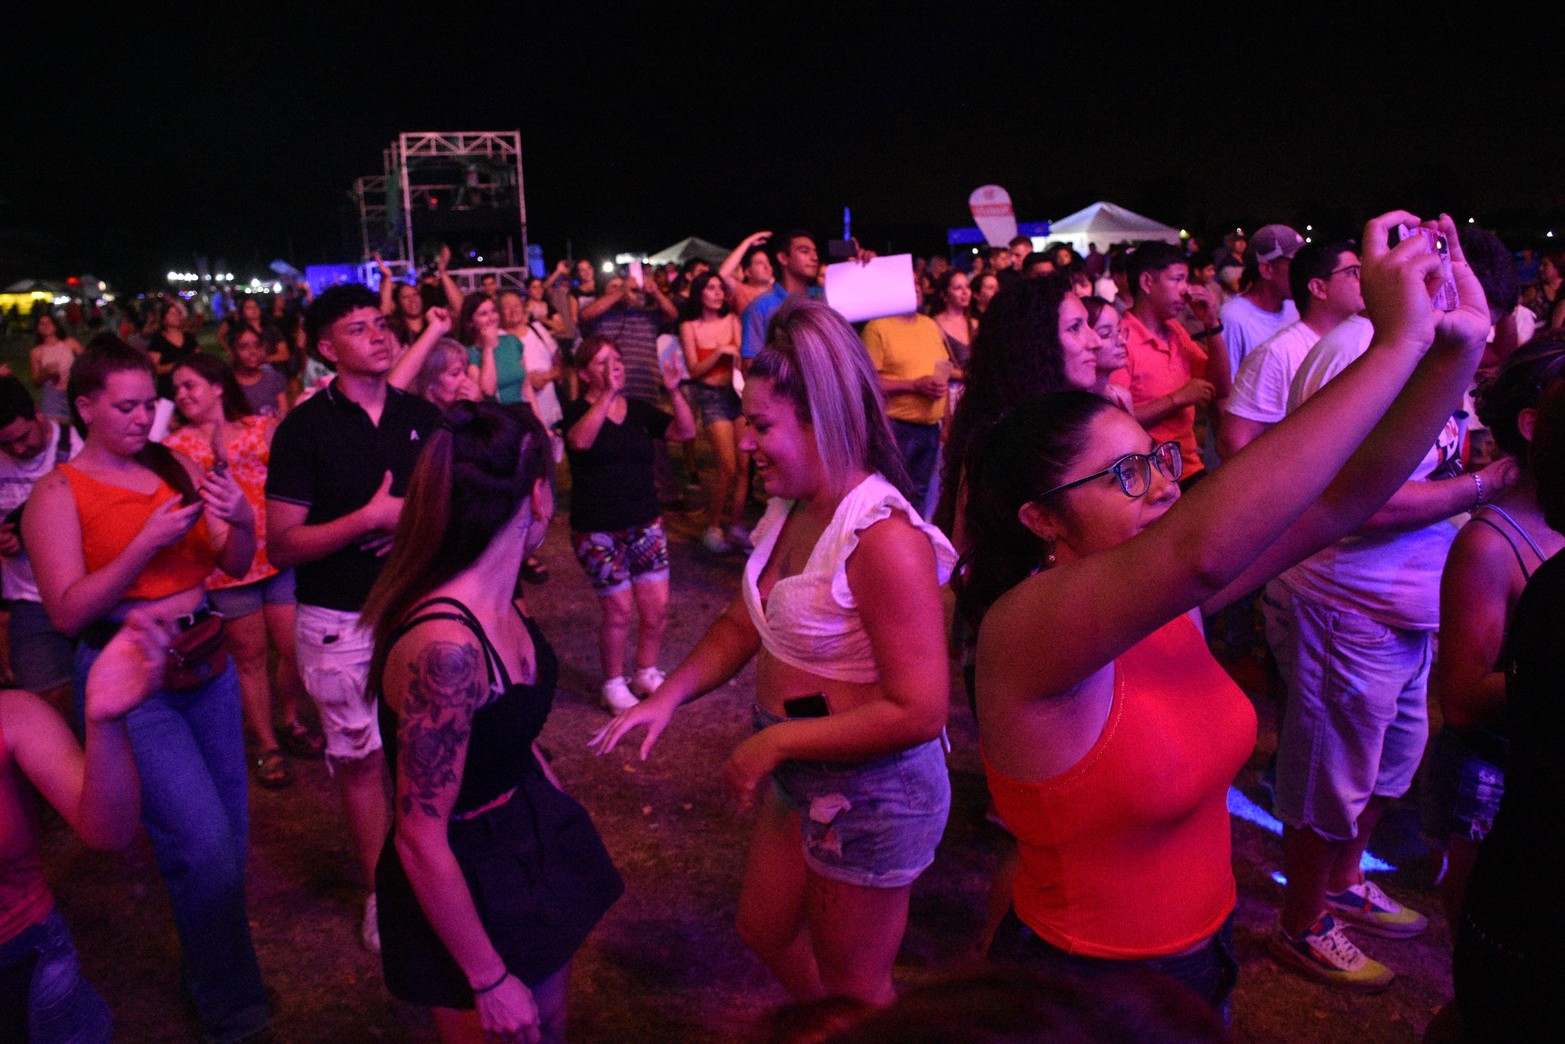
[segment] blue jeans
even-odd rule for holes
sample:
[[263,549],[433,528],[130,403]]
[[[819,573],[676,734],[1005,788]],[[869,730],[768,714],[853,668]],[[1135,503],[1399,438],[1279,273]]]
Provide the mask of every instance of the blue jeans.
[[[25,1039],[34,1044],[106,1044],[111,1038],[111,1020],[108,1007],[93,987],[82,976],[74,944],[59,909],[53,908],[44,920],[23,930],[20,934],[0,946],[0,1032],[0,1040]],[[12,981],[14,975],[24,981]]]
[[[209,1036],[219,1040],[236,1040],[261,1030],[271,1017],[250,932],[244,890],[248,832],[247,777],[237,676],[231,662],[224,673],[194,690],[158,692],[126,717],[127,730],[141,785],[142,821],[153,843],[159,869],[169,891],[184,960],[183,983]],[[75,659],[75,695],[79,717],[84,704],[86,675],[100,651],[81,644]]]
[[919,424],[892,419],[890,423],[894,437],[913,485],[913,494],[910,500],[915,510],[922,514],[930,485],[934,475],[940,449],[940,424]]

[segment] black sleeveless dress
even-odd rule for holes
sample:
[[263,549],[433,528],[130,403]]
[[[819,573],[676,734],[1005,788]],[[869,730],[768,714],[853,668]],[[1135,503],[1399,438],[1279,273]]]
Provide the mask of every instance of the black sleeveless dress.
[[[558,670],[557,658],[532,619],[522,617],[536,649],[536,680],[532,685],[513,684],[487,636],[466,606],[449,598],[433,598],[419,605],[392,637],[393,644],[415,624],[436,619],[461,621],[477,636],[484,650],[491,684],[503,691],[474,714],[460,788],[448,829],[449,842],[488,936],[510,972],[533,988],[565,966],[624,887],[585,809],[547,780],[531,750],[552,705]],[[384,976],[389,991],[400,1000],[430,1006],[473,1009],[474,997],[466,977],[440,940],[418,903],[395,848],[395,833],[383,849],[375,874]],[[397,717],[383,700],[378,711],[387,761],[395,778],[397,751]]]

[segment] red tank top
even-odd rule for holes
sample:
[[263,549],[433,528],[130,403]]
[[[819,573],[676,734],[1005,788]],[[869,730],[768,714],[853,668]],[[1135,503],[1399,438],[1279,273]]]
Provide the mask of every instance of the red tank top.
[[1016,782],[985,765],[996,808],[1020,844],[1021,866],[1012,898],[1018,917],[1048,943],[1069,952],[1110,959],[1138,959],[1179,953],[1216,932],[1234,907],[1236,896],[1226,792],[1254,746],[1257,720],[1250,702],[1211,656],[1195,624],[1183,613],[1118,657],[1114,664],[1114,690],[1108,719],[1094,747],[1074,767],[1046,782]]
[[30,806],[30,796],[24,797],[28,790],[20,770],[15,764],[0,721],[0,944],[10,941],[27,928],[42,921],[53,905],[53,898],[44,878],[38,852],[38,830]]
[[[90,574],[104,568],[123,552],[162,503],[180,495],[161,480],[155,491],[145,494],[100,481],[68,463],[57,469],[65,475],[72,492],[80,521],[85,569]],[[204,516],[178,541],[160,550],[123,595],[124,599],[158,599],[199,587],[216,566],[216,555]]]

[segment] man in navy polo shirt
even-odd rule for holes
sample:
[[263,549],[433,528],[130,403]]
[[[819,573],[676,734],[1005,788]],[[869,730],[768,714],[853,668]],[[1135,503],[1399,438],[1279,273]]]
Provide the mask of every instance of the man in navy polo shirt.
[[[387,792],[375,703],[365,689],[374,639],[359,623],[359,611],[378,576],[400,513],[402,497],[423,442],[442,418],[434,405],[388,386],[387,379],[398,349],[374,292],[351,283],[326,290],[310,306],[304,318],[311,352],[337,371],[334,380],[287,415],[274,437],[267,481],[269,558],[279,568],[296,567],[298,607],[296,634],[301,678],[318,707],[327,741],[326,751],[366,883],[373,885],[374,869],[389,828]],[[367,903],[361,938],[368,949],[379,951],[373,891]]]

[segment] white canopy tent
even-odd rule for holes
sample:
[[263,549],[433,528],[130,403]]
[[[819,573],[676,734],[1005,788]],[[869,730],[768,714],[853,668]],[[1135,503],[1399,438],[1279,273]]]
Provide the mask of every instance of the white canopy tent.
[[725,260],[730,250],[697,237],[689,237],[646,258],[648,264],[661,265],[671,263],[680,264],[691,258],[699,258],[716,267]]
[[1179,230],[1130,211],[1113,203],[1100,201],[1072,214],[1050,223],[1050,233],[1045,242],[1062,242],[1068,244],[1080,255],[1086,255],[1089,243],[1095,243],[1103,254],[1113,242],[1157,240],[1177,244],[1181,241]]

